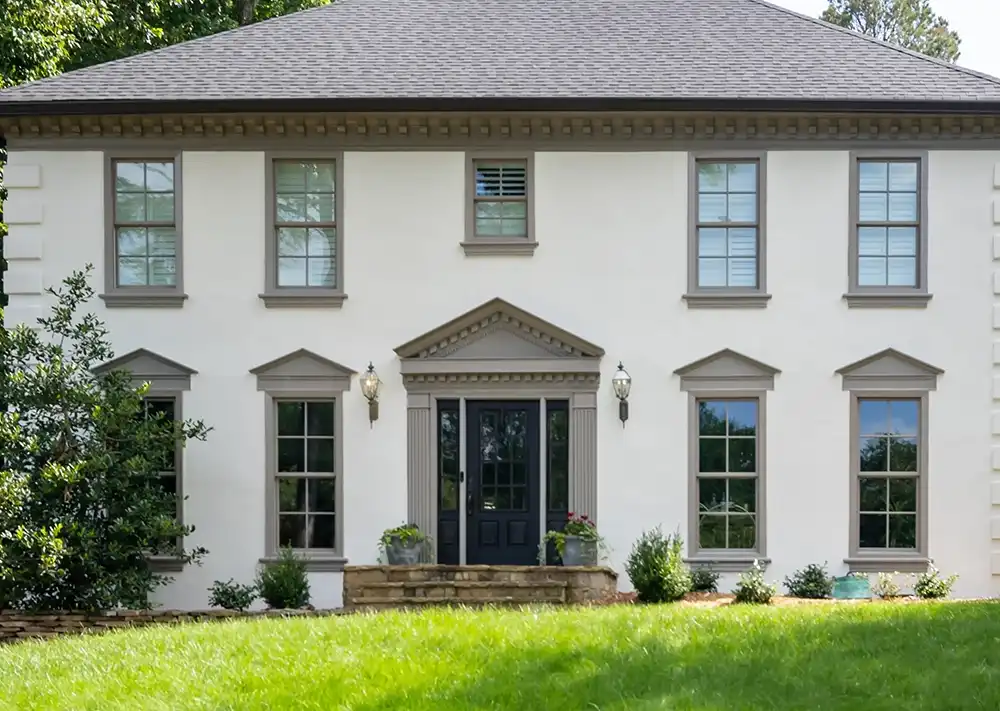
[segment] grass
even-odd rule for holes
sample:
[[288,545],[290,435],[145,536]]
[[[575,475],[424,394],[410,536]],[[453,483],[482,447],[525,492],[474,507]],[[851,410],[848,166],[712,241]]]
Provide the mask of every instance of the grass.
[[140,711],[321,709],[325,711],[446,711],[470,709],[641,711],[656,709],[712,711],[832,709],[909,710],[1000,709],[1000,665],[996,664],[1000,630],[1000,603],[814,605],[778,608],[738,606],[718,608],[621,606],[510,611],[435,611],[309,619],[238,621],[178,627],[160,627],[0,647],[0,709],[71,711],[91,709]]

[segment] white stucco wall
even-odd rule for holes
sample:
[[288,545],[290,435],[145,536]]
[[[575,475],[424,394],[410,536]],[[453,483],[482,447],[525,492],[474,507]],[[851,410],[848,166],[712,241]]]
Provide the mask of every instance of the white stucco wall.
[[[384,380],[380,420],[371,428],[357,382],[344,400],[344,554],[354,563],[375,563],[377,536],[406,517],[406,400],[392,348],[495,296],[501,297],[606,349],[599,413],[599,521],[618,569],[641,530],[657,524],[687,532],[687,397],[672,374],[676,368],[727,346],[782,370],[767,401],[767,555],[773,561],[767,577],[777,580],[808,563],[826,561],[839,574],[848,551],[849,400],[834,369],[891,346],[945,370],[930,401],[929,552],[941,569],[960,574],[956,595],[991,595],[1000,592],[1000,577],[991,575],[991,276],[993,174],[1000,152],[932,151],[929,158],[929,284],[934,297],[926,310],[848,309],[841,297],[847,285],[849,154],[845,151],[781,151],[769,153],[767,179],[767,287],[773,298],[763,310],[689,310],[680,298],[686,286],[687,155],[682,152],[538,152],[535,159],[536,230],[540,246],[532,258],[465,257],[459,246],[464,230],[464,154],[460,152],[348,152],[345,157],[345,288],[350,297],[342,309],[265,309],[259,298],[264,276],[264,156],[263,152],[185,152],[183,159],[184,283],[189,298],[183,309],[96,309],[109,323],[119,355],[142,346],[198,370],[183,404],[185,417],[203,418],[213,429],[206,443],[192,443],[185,454],[186,521],[198,527],[191,541],[211,550],[204,567],[185,570],[158,598],[172,607],[204,607],[212,579],[250,580],[264,547],[264,401],[247,370],[303,346],[360,371],[371,360]],[[39,316],[40,286],[52,284],[88,261],[95,264],[95,287],[103,284],[103,166],[100,152],[13,152],[10,171],[27,177],[11,191],[7,214],[11,219],[8,323]],[[622,429],[609,381],[619,359],[633,376],[631,419]],[[340,575],[312,574],[316,606],[340,604]]]

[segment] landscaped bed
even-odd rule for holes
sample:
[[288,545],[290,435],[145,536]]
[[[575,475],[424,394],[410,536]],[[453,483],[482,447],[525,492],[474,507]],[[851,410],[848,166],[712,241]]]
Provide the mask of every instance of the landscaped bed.
[[996,650],[1000,632],[1000,604],[993,602],[894,604],[799,604],[790,606],[618,605],[528,610],[437,610],[309,619],[260,620],[150,628],[22,644],[0,649],[0,709],[51,710],[315,709],[356,711],[498,709],[534,711],[681,709],[710,711],[810,709],[920,710],[1000,708],[1000,666]]

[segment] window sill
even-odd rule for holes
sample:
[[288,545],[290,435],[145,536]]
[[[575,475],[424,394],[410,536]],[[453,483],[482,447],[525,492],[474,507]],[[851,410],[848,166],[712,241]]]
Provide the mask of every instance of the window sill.
[[336,292],[322,291],[311,293],[307,291],[293,291],[288,293],[278,292],[266,292],[259,295],[266,308],[341,308],[348,297],[344,292]]
[[693,568],[706,568],[718,573],[742,573],[751,570],[755,560],[759,563],[764,571],[769,567],[771,559],[761,556],[742,556],[738,557],[726,556],[714,556],[702,553],[683,561]]
[[[347,558],[336,556],[321,557],[315,556],[311,556],[302,554],[297,557],[305,563],[307,572],[343,572],[345,565],[349,562]],[[259,558],[259,563],[265,565],[272,565],[278,562],[279,558],[276,555]]]
[[925,309],[932,298],[932,294],[922,293],[862,293],[850,292],[843,295],[843,299],[847,302],[848,307],[853,308],[902,308]]
[[99,298],[103,300],[107,308],[133,308],[137,307],[160,308],[182,308],[188,296],[182,293],[144,293],[140,291],[133,292],[123,291],[101,294]]
[[150,570],[155,573],[174,572],[181,572],[185,566],[185,562],[181,557],[163,555],[151,556],[147,558],[147,564]]
[[711,309],[764,309],[771,298],[771,294],[761,293],[688,293],[681,297],[687,304],[688,308]]
[[521,239],[499,240],[493,239],[475,238],[460,243],[466,256],[490,256],[501,255],[532,256],[538,245],[536,241]]
[[929,558],[921,556],[858,556],[844,559],[850,572],[869,573],[913,573],[926,572],[932,562]]

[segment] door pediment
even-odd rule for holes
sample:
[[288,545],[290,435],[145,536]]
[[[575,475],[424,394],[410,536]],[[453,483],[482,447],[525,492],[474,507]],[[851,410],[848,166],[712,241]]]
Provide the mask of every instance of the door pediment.
[[404,376],[419,376],[424,380],[446,375],[477,376],[480,382],[502,382],[505,376],[516,375],[518,382],[527,385],[535,378],[558,376],[561,381],[579,376],[592,382],[599,378],[600,361],[605,351],[598,346],[499,298],[495,298],[464,314],[394,349],[401,362],[401,371]]
[[433,358],[437,359],[448,358],[486,360],[519,359],[584,358],[599,359],[605,354],[603,349],[499,298],[495,298],[464,314],[396,348],[395,352],[402,360]]

